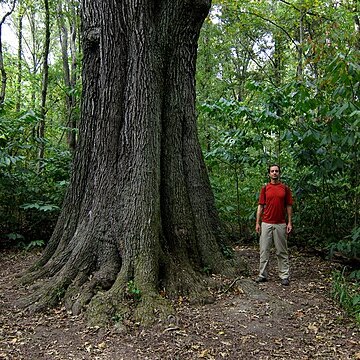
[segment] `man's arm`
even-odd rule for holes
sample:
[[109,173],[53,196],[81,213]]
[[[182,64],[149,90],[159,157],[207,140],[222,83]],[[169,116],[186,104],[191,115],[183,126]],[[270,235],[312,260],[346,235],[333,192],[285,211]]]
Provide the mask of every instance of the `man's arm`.
[[289,234],[292,230],[292,205],[288,205],[286,206],[287,214],[287,220],[288,218],[287,227],[287,233]]
[[264,205],[259,204],[257,209],[256,216],[256,229],[255,227],[256,232],[260,234],[261,228],[260,223],[260,219],[263,212],[264,206]]

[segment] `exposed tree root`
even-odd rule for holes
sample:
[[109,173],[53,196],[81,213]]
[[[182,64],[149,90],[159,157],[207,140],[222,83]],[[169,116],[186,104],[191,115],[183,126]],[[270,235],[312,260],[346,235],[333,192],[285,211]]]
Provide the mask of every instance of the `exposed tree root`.
[[54,267],[49,266],[45,266],[42,268],[38,268],[37,270],[29,271],[21,275],[19,281],[22,285],[26,285],[31,284],[35,282],[40,279],[48,278],[56,274],[56,272],[60,270],[62,266],[62,264],[57,265],[59,266],[52,266]]
[[138,299],[128,298],[121,296],[117,297],[112,293],[106,292],[108,293],[99,293],[93,297],[86,311],[86,317],[90,326],[109,326],[110,324],[121,323],[125,323],[129,321],[133,323],[140,323],[144,326],[148,326],[154,324],[154,322],[166,322],[169,317],[174,315],[174,310],[170,301],[162,297],[158,294],[154,293],[140,294]]
[[90,326],[99,326],[104,327],[108,326],[112,322],[121,321],[128,317],[130,313],[130,308],[120,301],[114,301],[117,300],[113,298],[109,292],[105,293],[99,291],[91,300],[87,308],[86,313],[86,317],[87,321]]
[[113,284],[115,280],[117,275],[118,269],[116,265],[112,266],[108,266],[93,275],[90,280],[88,275],[83,273],[79,275],[77,279],[70,285],[66,292],[64,299],[65,306],[67,310],[72,312],[73,315],[78,315],[91,300],[97,292],[105,290],[109,290]]
[[49,281],[42,283],[38,290],[35,291],[29,296],[20,300],[17,305],[20,307],[25,308],[32,313],[37,312],[44,311],[49,308],[56,306],[61,300],[63,298],[70,281],[69,279],[62,279],[55,281]]
[[135,321],[139,322],[145,326],[153,324],[157,320],[163,322],[167,321],[170,316],[174,314],[174,310],[171,305],[170,301],[162,297],[159,294],[151,293],[149,294],[145,294],[141,297],[141,301],[137,305],[134,313],[134,317]]
[[[38,288],[29,297],[22,301],[21,306],[27,308],[32,312],[45,310],[56,305],[62,301],[66,308],[76,316],[85,308],[87,321],[93,326],[107,326],[116,324],[133,323],[140,323],[144,326],[151,325],[155,322],[167,324],[169,318],[174,318],[174,309],[169,299],[175,299],[180,295],[193,304],[204,304],[211,303],[215,300],[209,289],[217,287],[215,280],[194,270],[189,262],[175,263],[169,259],[159,275],[163,282],[158,289],[154,285],[141,280],[140,274],[135,283],[132,267],[123,265],[120,271],[120,264],[114,262],[103,264],[102,268],[95,273],[91,272],[93,267],[82,268],[82,272],[78,267],[76,278],[74,269],[69,270],[68,264],[54,277],[43,282],[39,281],[33,285]],[[226,265],[229,269],[236,264],[234,273],[243,273],[247,266],[235,259]],[[166,297],[160,296],[159,291],[160,289]]]

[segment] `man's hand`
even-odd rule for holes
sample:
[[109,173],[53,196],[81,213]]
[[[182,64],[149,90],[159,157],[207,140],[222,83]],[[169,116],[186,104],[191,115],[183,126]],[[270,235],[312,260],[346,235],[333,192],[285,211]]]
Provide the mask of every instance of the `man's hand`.
[[257,208],[256,217],[256,225],[255,230],[259,235],[261,232],[261,226],[260,224],[261,220],[260,220],[264,209],[264,205],[259,204]]
[[287,234],[289,234],[292,230],[292,225],[293,224],[289,223],[287,225]]

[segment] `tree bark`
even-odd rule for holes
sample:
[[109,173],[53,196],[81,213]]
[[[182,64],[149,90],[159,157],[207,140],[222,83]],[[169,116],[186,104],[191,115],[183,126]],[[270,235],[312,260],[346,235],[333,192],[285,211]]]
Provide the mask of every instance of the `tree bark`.
[[207,296],[207,285],[201,272],[205,269],[220,272],[230,268],[221,251],[225,243],[197,136],[195,109],[195,68],[198,37],[202,23],[209,10],[209,0],[135,1],[93,1],[83,0],[83,93],[79,141],[75,154],[72,178],[55,231],[41,259],[23,279],[25,283],[43,278],[49,279],[25,302],[33,311],[52,305],[64,297],[67,308],[77,313],[87,304],[87,313],[91,322],[102,323],[115,315],[121,318],[129,316],[131,310],[124,304],[135,287],[142,297],[132,315],[144,323],[151,322],[155,317],[168,314],[170,310],[166,301],[158,295],[160,291],[167,297],[175,297],[180,294],[199,300]]

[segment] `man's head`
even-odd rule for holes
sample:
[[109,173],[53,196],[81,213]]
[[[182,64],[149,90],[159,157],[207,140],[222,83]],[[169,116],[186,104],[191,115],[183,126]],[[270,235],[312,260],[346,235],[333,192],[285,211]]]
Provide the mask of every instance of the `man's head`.
[[270,175],[271,171],[275,172],[277,169],[278,174],[280,174],[281,173],[280,166],[276,164],[273,164],[268,167],[268,172]]
[[280,172],[281,174],[280,166],[276,164],[273,164],[269,166],[268,171],[269,176],[271,181],[276,182],[278,182],[280,178]]

